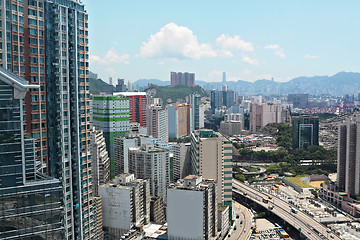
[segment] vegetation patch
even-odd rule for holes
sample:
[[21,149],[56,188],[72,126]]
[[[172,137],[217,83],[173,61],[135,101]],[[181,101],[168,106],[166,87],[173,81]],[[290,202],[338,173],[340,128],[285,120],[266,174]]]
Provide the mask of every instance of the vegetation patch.
[[303,175],[299,175],[301,176],[291,177],[287,177],[286,179],[299,186],[302,188],[312,188],[314,187],[305,182],[300,179],[305,176]]

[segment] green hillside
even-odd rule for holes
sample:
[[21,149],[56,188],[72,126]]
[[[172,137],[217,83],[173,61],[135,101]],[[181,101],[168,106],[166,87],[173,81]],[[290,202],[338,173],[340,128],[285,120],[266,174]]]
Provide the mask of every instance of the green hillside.
[[155,93],[154,97],[162,99],[164,103],[167,103],[176,102],[180,99],[185,100],[185,98],[191,94],[195,94],[196,93],[203,97],[209,95],[206,93],[204,89],[197,85],[195,86],[174,86],[176,87],[168,86],[158,86],[154,85],[150,87],[145,91]]
[[103,86],[109,85],[109,84],[105,82],[99,78],[100,79],[91,78],[87,79],[89,80],[89,90],[90,94],[99,94],[102,90],[103,92]]

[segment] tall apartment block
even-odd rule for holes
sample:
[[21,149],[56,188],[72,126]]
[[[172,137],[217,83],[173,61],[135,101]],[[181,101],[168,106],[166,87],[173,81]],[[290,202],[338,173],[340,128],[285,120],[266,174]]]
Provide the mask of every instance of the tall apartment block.
[[107,183],[110,179],[110,162],[108,154],[106,147],[105,139],[101,130],[96,130],[94,126],[91,133],[90,151],[91,155],[92,167],[92,177],[93,195],[98,197],[98,186]]
[[319,118],[316,116],[303,115],[301,116],[296,116],[292,117],[292,136],[293,148],[306,148],[307,146],[314,145],[319,145]]
[[210,103],[212,111],[215,112],[215,109],[224,106],[229,107],[234,105],[235,99],[235,92],[226,88],[221,91],[216,90],[212,90],[211,93],[210,98],[211,96],[211,101]]
[[337,186],[339,189],[339,191],[343,191],[347,192],[351,196],[360,196],[360,155],[359,151],[360,149],[359,145],[360,137],[360,115],[355,115],[348,118],[345,124],[339,125],[338,132],[338,151],[337,174]]
[[124,173],[129,173],[129,150],[130,148],[134,148],[142,146],[144,144],[152,144],[154,139],[150,137],[142,136],[136,136],[128,135],[125,137],[118,137],[114,139],[114,155],[115,175],[118,175]]
[[203,239],[207,240],[214,239],[217,235],[217,230],[218,226],[217,219],[217,185],[215,180],[203,180],[201,176],[189,175],[180,182],[179,183],[170,185],[168,189],[167,210],[168,234],[168,239],[178,240],[187,239]]
[[146,123],[147,117],[146,118],[147,97],[146,92],[118,92],[113,94],[115,95],[113,96],[122,96],[129,99],[130,122],[131,123],[135,123],[135,122],[139,123],[141,127],[146,127]]
[[134,178],[134,174],[122,174],[115,177],[115,180],[99,187],[99,194],[102,198],[103,220],[103,224],[105,231],[105,239],[120,239],[120,237],[134,227],[140,227],[149,223],[150,219],[150,185],[148,180],[136,179]]
[[129,118],[130,120],[129,107],[129,98],[119,95],[118,96],[106,95],[101,96],[97,95],[98,96],[93,96],[93,125],[98,129],[102,130],[105,138],[106,143],[106,147],[110,158],[110,162],[111,176],[115,176],[114,153],[114,138],[124,136],[129,133],[130,129],[130,125]]
[[207,179],[213,179],[217,181],[217,202],[220,204],[230,206],[230,214],[232,210],[232,142],[230,141],[219,133],[212,130],[205,129],[203,130],[196,130],[191,133],[191,153],[192,173],[196,175],[200,175]]
[[61,197],[62,193],[61,182],[58,180],[39,173],[35,165],[35,141],[24,134],[23,105],[24,99],[28,89],[38,89],[39,85],[30,85],[24,80],[11,72],[0,67],[0,227],[0,239],[53,239],[60,240],[65,238],[63,234],[64,228],[62,215],[63,207]]
[[191,105],[189,104],[183,103],[181,104],[171,104],[167,106],[168,118],[168,130],[169,138],[177,138],[189,135],[191,132]]
[[10,1],[6,0],[1,2],[1,56],[0,65],[23,77],[31,84],[40,85],[40,88],[32,90],[27,94],[24,106],[24,133],[35,139],[36,159],[42,172],[61,180],[63,188],[62,194],[64,206],[65,239],[90,239],[94,237],[94,228],[92,224],[92,206],[91,163],[89,150],[90,138],[90,132],[88,70],[88,16],[82,3],[74,0],[48,0]]
[[136,178],[148,179],[150,183],[150,194],[153,196],[159,196],[166,200],[166,189],[170,182],[170,166],[169,151],[165,149],[159,148],[151,144],[145,144],[138,148],[131,148],[128,150],[129,154],[129,172],[134,173]]
[[147,133],[149,136],[153,136],[155,138],[160,138],[164,143],[169,141],[168,140],[168,120],[167,109],[166,109],[161,106],[154,105],[150,105],[148,106],[147,117]]
[[194,86],[195,84],[195,75],[194,73],[190,73],[186,72],[185,73],[179,72],[171,72],[170,74],[171,86],[176,86],[180,85],[189,86]]
[[189,102],[191,106],[191,127],[190,125],[191,131],[194,130],[204,128],[204,107],[202,104],[201,100],[201,96],[197,94],[193,94],[189,96]]
[[255,102],[251,103],[250,112],[250,132],[252,133],[256,133],[257,131],[265,126],[270,123],[279,123],[282,121],[281,114],[282,110],[282,106],[281,105],[271,104],[262,104],[254,103]]

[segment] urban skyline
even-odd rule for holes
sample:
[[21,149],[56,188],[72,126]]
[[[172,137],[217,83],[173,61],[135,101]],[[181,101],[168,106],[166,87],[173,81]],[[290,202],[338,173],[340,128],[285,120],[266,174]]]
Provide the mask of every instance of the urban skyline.
[[248,2],[230,1],[226,3],[211,1],[183,1],[178,3],[163,1],[148,2],[144,1],[130,2],[107,1],[106,5],[96,1],[84,0],[90,15],[90,61],[91,69],[107,82],[109,76],[123,78],[132,82],[145,78],[153,78],[163,80],[170,80],[170,71],[195,72],[197,79],[207,81],[221,81],[223,71],[227,72],[227,81],[241,80],[252,81],[259,79],[274,77],[275,81],[286,81],[299,76],[332,75],[341,71],[360,72],[356,59],[360,51],[357,45],[359,34],[351,23],[360,22],[356,9],[360,7],[358,1],[335,2],[323,1],[312,1],[272,2],[264,1]]

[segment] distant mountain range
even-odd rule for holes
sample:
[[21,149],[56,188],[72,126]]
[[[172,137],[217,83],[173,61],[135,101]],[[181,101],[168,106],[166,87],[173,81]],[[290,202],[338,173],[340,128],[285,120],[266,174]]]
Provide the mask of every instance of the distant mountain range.
[[[225,82],[230,89],[238,92],[243,95],[255,95],[259,94],[266,95],[277,94],[286,95],[292,93],[307,93],[318,96],[323,95],[342,96],[348,94],[352,95],[353,94],[357,95],[360,91],[360,73],[348,72],[340,72],[332,76],[297,77],[287,82],[278,82],[264,79],[253,82],[250,82],[242,80]],[[159,86],[163,86],[170,85],[170,81],[163,81],[156,79],[139,79],[132,84],[133,88],[147,87],[150,82]],[[197,80],[194,82],[206,90],[219,89],[224,84],[221,82],[208,82]]]

